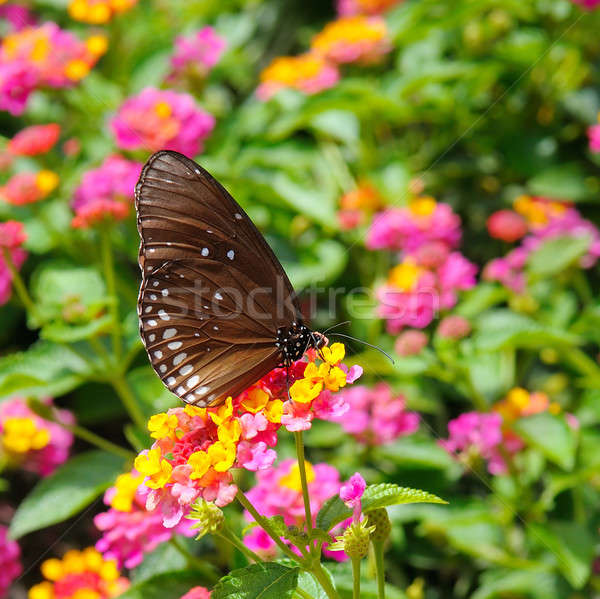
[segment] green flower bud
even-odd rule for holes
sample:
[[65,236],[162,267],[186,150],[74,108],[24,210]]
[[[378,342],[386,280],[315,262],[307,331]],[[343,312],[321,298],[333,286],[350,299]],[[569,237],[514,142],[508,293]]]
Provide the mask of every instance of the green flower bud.
[[391,530],[391,524],[386,508],[379,508],[369,512],[367,515],[367,524],[374,527],[375,529],[370,538],[375,542],[383,542],[389,537]]
[[187,518],[198,522],[191,527],[200,530],[197,539],[201,538],[207,534],[213,534],[219,531],[224,526],[224,515],[221,509],[214,504],[201,499],[195,502],[190,513]]
[[342,550],[352,559],[356,558],[361,559],[365,557],[368,553],[370,537],[371,533],[375,530],[375,526],[367,526],[365,522],[356,522],[349,525],[341,536],[336,537],[336,542],[330,545],[329,549],[333,551]]

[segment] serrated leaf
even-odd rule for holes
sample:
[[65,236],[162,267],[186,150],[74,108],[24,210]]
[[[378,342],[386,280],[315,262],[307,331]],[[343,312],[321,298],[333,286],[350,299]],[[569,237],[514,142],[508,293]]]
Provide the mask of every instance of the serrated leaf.
[[20,504],[10,524],[10,533],[13,538],[18,538],[26,534],[63,521],[76,514],[88,505],[114,482],[115,478],[124,471],[125,466],[124,459],[103,451],[91,451],[76,456],[61,466],[55,473],[39,482]]
[[299,567],[288,567],[275,562],[265,562],[267,563],[253,564],[241,569],[235,570],[220,580],[214,588],[211,595],[211,599],[290,599],[298,585]]
[[[400,486],[390,483],[382,483],[374,485],[370,485],[366,488],[362,498],[362,511],[366,513],[372,510],[393,505],[416,503],[428,503],[447,504],[445,500],[425,491]],[[346,506],[339,496],[335,495],[325,502],[317,516],[317,527],[324,530],[329,530],[352,515],[352,510]]]

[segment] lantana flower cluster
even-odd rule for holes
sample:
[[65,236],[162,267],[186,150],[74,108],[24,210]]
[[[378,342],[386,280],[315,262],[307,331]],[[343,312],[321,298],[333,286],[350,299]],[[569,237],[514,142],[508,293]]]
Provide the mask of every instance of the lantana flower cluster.
[[[295,526],[302,530],[305,523],[305,511],[298,462],[294,459],[286,459],[276,466],[256,473],[257,483],[245,495],[261,514],[266,517],[281,516],[286,526]],[[311,512],[315,525],[317,513],[325,502],[340,491],[341,483],[339,473],[334,467],[324,463],[312,464],[305,462]],[[266,558],[274,557],[277,551],[276,544],[262,528],[255,526],[244,536],[244,544],[258,554]],[[325,554],[336,559],[344,559],[344,554],[338,551],[333,552],[325,550]],[[243,514],[248,522],[255,521],[248,511]],[[347,522],[344,522],[337,530],[341,530]]]
[[38,202],[46,198],[51,192],[55,190],[59,183],[59,177],[55,172],[44,169],[35,173],[31,172],[18,173],[12,176],[5,185],[0,187],[0,199],[11,205],[19,206]]
[[61,130],[60,124],[55,123],[50,123],[41,125],[33,125],[25,128],[20,131],[11,139],[7,145],[7,151],[11,154],[17,156],[34,156],[46,153],[55,145],[59,138]]
[[[20,397],[0,403],[0,454],[11,464],[45,477],[49,475],[68,458],[70,448],[73,442],[73,435],[60,424],[48,421],[35,414],[28,406],[25,400]],[[54,409],[55,417],[67,425],[74,424],[74,416],[70,411],[62,409]],[[51,407],[52,402],[49,398],[45,403]]]
[[75,20],[95,25],[104,24],[108,22],[117,15],[127,11],[137,4],[137,0],[71,0],[68,6],[68,14]]
[[277,368],[234,399],[229,397],[220,407],[200,408],[190,405],[153,416],[147,424],[155,443],[136,458],[135,469],[144,476],[144,483],[150,490],[146,499],[147,510],[160,509],[166,527],[176,526],[189,511],[193,502],[201,498],[220,507],[230,503],[238,492],[230,469],[236,467],[257,471],[271,467],[276,458],[277,431],[282,425],[290,431],[307,430],[315,416],[325,419],[341,414],[349,408],[346,402],[333,394],[359,377],[362,371],[356,367],[349,369],[341,364],[345,351],[344,346],[338,343],[321,349],[323,361],[317,365],[313,349],[309,362],[297,361],[289,370],[289,400],[287,396],[287,374],[284,368]]
[[27,238],[24,228],[22,223],[17,221],[7,221],[0,224],[0,305],[7,303],[11,297],[12,289],[13,274],[7,263],[7,258],[14,269],[19,270],[28,255],[22,247]]
[[342,16],[328,24],[312,40],[310,49],[307,53],[296,56],[278,57],[260,74],[261,82],[256,92],[259,99],[267,100],[281,89],[288,88],[295,89],[309,95],[314,94],[334,86],[340,78],[339,65],[353,63],[365,65],[377,62],[392,49],[385,21],[380,16],[351,15],[353,16]]
[[160,544],[172,538],[175,533],[190,537],[195,535],[191,521],[183,519],[173,528],[165,528],[162,513],[158,510],[149,511],[146,506],[147,498],[150,489],[143,484],[144,476],[133,470],[131,472],[120,475],[113,486],[108,489],[104,496],[104,502],[110,509],[95,516],[94,525],[104,534],[95,546],[105,559],[114,559],[119,567],[133,568],[141,563],[145,553],[149,553]]
[[[534,196],[521,196],[514,201],[515,213],[525,219],[527,235],[521,239],[520,245],[501,258],[497,258],[489,262],[484,269],[483,276],[486,280],[498,281],[517,293],[523,292],[526,286],[526,278],[525,267],[530,254],[536,250],[547,240],[562,236],[589,237],[589,244],[586,254],[579,259],[581,268],[589,268],[596,264],[600,255],[600,231],[592,222],[582,217],[580,213],[571,203]],[[497,226],[494,230],[488,226],[491,235],[502,238],[503,232]]]
[[0,525],[0,597],[7,597],[9,588],[13,582],[22,572],[22,567],[20,559],[21,555],[20,548],[16,541],[9,538],[8,533],[8,529],[4,526]]
[[[448,423],[449,438],[440,442],[441,446],[466,465],[471,466],[476,459],[486,461],[488,471],[496,476],[508,472],[507,459],[521,451],[525,446],[524,442],[511,428],[511,423],[520,418],[544,412],[558,415],[561,411],[560,405],[555,402],[551,402],[546,394],[541,392],[530,392],[525,389],[518,387],[511,390],[505,398],[495,404],[492,411],[487,413],[473,411],[462,414]],[[578,428],[578,420],[571,414],[563,414],[567,422],[573,428]]]
[[126,218],[132,209],[135,185],[141,172],[142,164],[135,161],[128,160],[118,155],[112,155],[107,157],[99,167],[88,171],[83,176],[81,182],[75,190],[71,206],[75,213],[71,226],[77,228],[88,228],[106,219],[117,221]]
[[203,80],[220,59],[226,47],[226,40],[217,34],[212,27],[207,26],[189,35],[179,36],[174,41],[174,52],[171,58],[171,72],[168,77],[168,81],[176,81],[183,78]]
[[29,599],[107,599],[118,596],[129,587],[129,581],[120,575],[115,560],[105,560],[99,552],[92,547],[80,551],[72,550],[65,553],[62,559],[53,558],[42,562],[41,571],[45,580],[31,588],[28,595]]
[[203,142],[211,133],[215,125],[215,118],[209,113],[200,108],[192,95],[168,90],[161,90],[148,86],[138,94],[127,99],[121,106],[118,112],[111,122],[111,127],[119,148],[126,150],[143,149],[147,151],[157,151],[163,149],[174,150],[190,156],[195,156],[202,150]]
[[30,94],[36,89],[44,87],[59,88],[72,86],[85,77],[107,48],[106,37],[99,35],[90,36],[86,41],[82,41],[69,31],[63,30],[53,22],[48,22],[41,25],[33,25],[11,33],[4,38],[0,47],[0,109],[9,111],[12,115],[19,115],[25,110]]
[[10,31],[19,31],[22,29],[35,24],[37,19],[32,11],[28,7],[21,4],[13,3],[3,3],[0,7],[0,19],[3,19],[7,24]]
[[361,182],[357,188],[346,193],[340,198],[340,209],[338,213],[338,220],[342,228],[346,230],[353,229],[365,223],[367,217],[383,206],[383,199],[376,188],[368,182]]
[[451,309],[457,302],[459,291],[470,289],[476,284],[477,267],[456,250],[461,237],[460,219],[447,204],[439,203],[430,197],[421,197],[412,200],[407,207],[387,209],[375,216],[368,234],[367,247],[371,249],[386,249],[399,252],[402,261],[389,271],[387,282],[375,292],[379,301],[378,314],[387,321],[387,328],[390,333],[398,333],[405,327],[424,328],[430,324],[439,311]]
[[388,443],[400,437],[414,433],[419,428],[419,417],[417,413],[406,410],[406,398],[401,394],[395,394],[388,383],[380,383],[371,388],[360,385],[355,386],[340,393],[342,397],[350,406],[349,411],[350,417],[342,417],[332,419],[339,421],[345,432],[353,436],[360,442],[367,445],[379,445]]

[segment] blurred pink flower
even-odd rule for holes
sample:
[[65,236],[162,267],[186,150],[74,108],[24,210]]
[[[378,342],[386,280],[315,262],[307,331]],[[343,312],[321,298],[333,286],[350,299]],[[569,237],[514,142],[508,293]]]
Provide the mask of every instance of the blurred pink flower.
[[466,337],[471,332],[472,328],[470,322],[464,317],[457,315],[449,315],[441,320],[437,329],[437,333],[440,337],[457,340]]
[[23,113],[30,95],[35,88],[38,80],[36,73],[30,69],[28,65],[23,61],[14,61],[6,63],[0,62],[0,110],[5,110],[15,116],[17,116]]
[[416,355],[420,354],[423,349],[427,345],[428,341],[427,335],[423,331],[413,329],[401,333],[398,337],[395,343],[395,350],[398,355],[404,357]]
[[[263,516],[270,517],[278,515],[282,517],[286,525],[302,527],[305,520],[305,513],[298,464],[295,459],[286,459],[276,466],[257,472],[257,484],[246,493],[247,497]],[[324,463],[312,465],[306,462],[305,466],[307,475],[311,512],[314,518],[326,500],[338,493],[341,485],[338,471],[333,467]],[[254,527],[244,538],[245,544],[260,555],[271,556],[275,555],[276,545],[259,527]],[[343,553],[336,551],[334,556],[329,552],[330,557],[345,559]],[[252,522],[254,518],[246,511],[244,516],[248,522]]]
[[[436,202],[433,198],[423,197],[412,201],[407,207],[397,208],[389,208],[377,214],[374,218],[368,233],[366,244],[369,249],[384,249],[404,251],[409,253],[413,253],[426,244],[433,242],[441,242],[449,249],[457,247],[461,237],[461,224],[459,216],[454,213],[448,204]],[[443,252],[443,248],[438,247],[437,252]]]
[[53,123],[29,126],[21,130],[11,139],[7,145],[8,151],[13,154],[23,156],[35,156],[49,151],[57,143],[60,133],[60,125]]
[[362,497],[366,488],[366,482],[360,473],[356,472],[348,481],[341,486],[339,494],[340,498],[348,507],[353,508],[353,521],[358,523],[362,509]]
[[35,16],[27,7],[21,4],[7,3],[0,6],[0,19],[3,19],[7,21],[13,31],[19,31],[28,26],[35,24],[36,21]]
[[22,566],[20,560],[21,554],[19,546],[16,541],[10,539],[8,535],[8,529],[4,526],[0,525],[0,597],[8,597],[8,590],[12,583],[22,572]]
[[522,216],[512,210],[500,210],[493,213],[487,220],[487,228],[491,237],[511,243],[516,241],[523,237],[527,232],[528,228],[526,221]]
[[518,447],[510,448],[505,444],[503,446],[502,419],[501,414],[493,413],[467,412],[452,420],[448,424],[449,439],[440,441],[441,446],[451,454],[470,465],[473,458],[477,457],[486,461],[489,472],[496,475],[505,473],[507,469],[504,457],[501,451],[502,445],[506,451],[519,449],[522,445],[519,440]]
[[160,510],[147,510],[146,502],[149,489],[142,484],[143,478],[134,469],[131,473],[120,476],[115,486],[109,488],[104,495],[104,504],[111,506],[109,510],[94,516],[94,525],[103,533],[95,548],[102,553],[105,559],[115,559],[119,567],[133,568],[141,563],[145,554],[151,552],[160,544],[169,540],[176,534],[192,537],[197,533],[192,529],[193,521],[182,519],[174,528],[166,528],[163,523],[163,515]]
[[589,139],[589,146],[591,151],[595,153],[600,152],[600,124],[595,124],[597,125],[590,126],[587,131]]
[[345,431],[353,436],[362,443],[370,445],[379,445],[390,442],[399,437],[414,433],[419,427],[419,417],[417,413],[406,411],[406,400],[402,394],[394,394],[388,383],[379,383],[372,388],[357,386],[344,390],[339,394],[350,407],[347,414],[332,420],[340,423]]
[[210,599],[211,593],[204,587],[197,586],[193,588],[179,599]]
[[591,10],[595,9],[596,7],[600,6],[600,0],[571,0],[575,3],[586,9]]
[[[73,441],[72,433],[59,424],[45,420],[36,414],[28,407],[25,399],[16,398],[5,402],[0,405],[0,450],[8,461],[26,470],[34,472],[44,477],[49,475],[68,458],[69,451]],[[54,409],[56,417],[66,424],[74,424],[75,420],[73,415],[70,411],[62,409]],[[48,406],[52,406],[52,399],[44,401]]]
[[71,205],[75,213],[72,223],[75,228],[87,228],[106,218],[120,220],[126,217],[132,207],[136,183],[141,171],[142,165],[137,162],[128,160],[118,155],[110,155],[99,167],[87,171],[83,176],[81,182],[75,191]]
[[21,267],[27,257],[27,253],[21,247],[27,237],[22,223],[15,221],[8,221],[0,224],[0,305],[7,303],[11,296],[13,275],[6,263],[6,258],[3,252],[8,252],[13,265],[17,270]]
[[366,15],[373,15],[382,14],[394,6],[404,1],[405,0],[337,0],[337,8],[338,14],[345,16],[361,14]]
[[168,79],[174,78],[187,72],[200,77],[205,77],[213,66],[217,63],[226,47],[226,41],[216,33],[212,27],[205,27],[190,35],[176,37],[174,44],[175,51],[171,59],[172,71]]
[[177,151],[192,157],[199,153],[203,147],[203,142],[211,133],[215,125],[215,120],[212,115],[198,107],[193,97],[189,94],[147,87],[138,94],[127,99],[121,106],[117,114],[111,121],[111,127],[119,147],[126,150],[143,149],[150,151],[165,149]]

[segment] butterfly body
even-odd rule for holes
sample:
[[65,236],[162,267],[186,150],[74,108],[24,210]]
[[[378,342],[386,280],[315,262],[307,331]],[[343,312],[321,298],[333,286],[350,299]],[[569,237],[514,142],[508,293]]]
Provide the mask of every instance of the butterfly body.
[[289,279],[266,241],[240,206],[210,174],[185,156],[171,151],[161,151],[153,155],[145,165],[136,188],[137,223],[141,239],[139,260],[142,276],[138,305],[141,337],[153,367],[165,385],[185,402],[200,406],[217,405],[230,396],[235,396],[279,365],[288,367],[311,347],[319,349],[327,340],[303,324],[297,299]]

